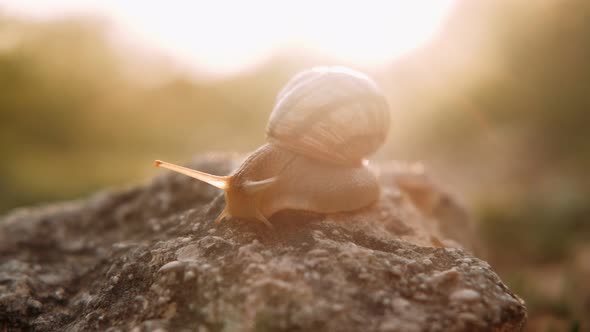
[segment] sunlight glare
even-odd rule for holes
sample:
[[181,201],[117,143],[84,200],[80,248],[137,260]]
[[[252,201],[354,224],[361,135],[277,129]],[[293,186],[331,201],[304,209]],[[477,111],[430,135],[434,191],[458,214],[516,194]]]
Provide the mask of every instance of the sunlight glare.
[[193,1],[144,2],[109,0],[101,1],[77,0],[0,0],[0,8],[6,8],[37,16],[54,16],[81,12],[108,16],[115,22],[118,37],[128,44],[161,51],[184,64],[205,72],[221,75],[234,73],[266,60],[280,49],[297,47],[329,56],[337,60],[365,66],[376,66],[383,65],[427,42],[438,30],[454,4],[455,0],[373,1],[326,1],[304,0],[286,2],[261,0],[241,1]]

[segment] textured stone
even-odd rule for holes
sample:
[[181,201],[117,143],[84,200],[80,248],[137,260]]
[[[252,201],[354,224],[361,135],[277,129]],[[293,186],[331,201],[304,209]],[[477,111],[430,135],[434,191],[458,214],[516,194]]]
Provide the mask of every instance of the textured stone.
[[[521,328],[526,318],[524,302],[510,292],[488,265],[471,254],[473,237],[469,232],[472,227],[463,210],[447,195],[435,187],[413,168],[390,164],[381,168],[382,199],[373,206],[351,214],[320,215],[291,211],[280,212],[271,219],[275,229],[270,229],[259,223],[230,220],[218,225],[211,223],[224,205],[222,194],[215,189],[183,176],[167,173],[160,175],[147,185],[116,191],[107,191],[79,201],[16,211],[0,220],[0,331],[283,331],[515,331]],[[227,174],[240,160],[222,156],[206,156],[190,165],[217,174]]]

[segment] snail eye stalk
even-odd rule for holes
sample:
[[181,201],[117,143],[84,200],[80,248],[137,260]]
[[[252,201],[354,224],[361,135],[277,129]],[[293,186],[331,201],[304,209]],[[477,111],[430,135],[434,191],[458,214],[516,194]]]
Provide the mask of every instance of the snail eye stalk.
[[179,173],[183,174],[201,181],[223,190],[227,189],[229,180],[229,177],[225,176],[218,176],[212,175],[207,173],[194,170],[188,168],[173,164],[158,160],[153,163],[157,167],[162,167],[173,171]]

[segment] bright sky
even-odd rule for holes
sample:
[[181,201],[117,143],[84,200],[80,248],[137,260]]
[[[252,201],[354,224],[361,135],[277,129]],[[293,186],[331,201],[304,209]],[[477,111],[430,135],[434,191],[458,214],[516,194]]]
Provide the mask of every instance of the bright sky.
[[40,18],[82,13],[109,17],[115,24],[117,33],[123,40],[142,47],[158,49],[183,63],[202,71],[217,74],[226,74],[241,70],[264,60],[282,47],[300,46],[326,54],[340,60],[366,66],[377,66],[382,65],[422,45],[435,35],[439,27],[451,10],[455,0],[326,1],[312,0],[273,1],[267,0],[232,1],[228,0],[188,1],[173,0],[163,1],[115,0],[92,1],[88,0],[0,0],[0,8],[7,12]]

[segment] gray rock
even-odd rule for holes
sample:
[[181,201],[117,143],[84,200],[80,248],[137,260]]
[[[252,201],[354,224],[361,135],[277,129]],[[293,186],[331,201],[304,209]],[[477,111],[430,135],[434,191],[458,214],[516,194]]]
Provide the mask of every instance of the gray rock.
[[[0,331],[293,331],[519,331],[526,320],[525,304],[506,287],[486,263],[472,256],[468,239],[473,239],[466,214],[445,194],[427,182],[422,183],[412,169],[388,165],[382,171],[383,196],[374,206],[352,214],[321,215],[291,211],[280,212],[271,219],[275,229],[269,229],[262,224],[237,220],[227,220],[219,226],[211,223],[224,206],[223,197],[217,190],[180,175],[164,173],[145,186],[100,193],[86,200],[16,211],[0,220]],[[229,173],[237,159],[221,156],[207,156],[194,163],[193,167],[219,174]],[[428,190],[432,190],[428,204],[417,202]],[[409,177],[412,185],[399,185]],[[419,187],[419,195],[411,191]]]

